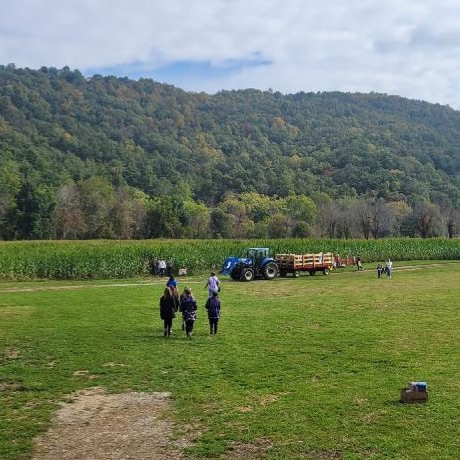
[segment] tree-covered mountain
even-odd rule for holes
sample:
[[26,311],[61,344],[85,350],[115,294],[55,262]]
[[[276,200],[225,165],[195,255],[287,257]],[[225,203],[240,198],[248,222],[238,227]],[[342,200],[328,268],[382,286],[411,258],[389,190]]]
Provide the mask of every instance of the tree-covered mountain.
[[[78,70],[47,68],[32,70],[0,65],[0,237],[7,239],[19,238],[127,236],[116,228],[128,225],[131,237],[170,236],[200,236],[187,229],[191,215],[207,214],[206,236],[225,233],[225,218],[237,218],[230,202],[244,203],[244,216],[254,223],[265,222],[267,229],[276,214],[289,218],[287,203],[293,196],[307,197],[315,205],[314,216],[298,221],[307,223],[311,229],[319,224],[318,209],[326,204],[341,207],[349,200],[391,204],[404,203],[412,210],[421,203],[438,206],[439,211],[459,210],[460,204],[460,113],[446,106],[381,94],[356,94],[335,92],[283,94],[277,92],[253,90],[223,91],[216,94],[192,93],[148,79],[135,80],[97,75],[86,79]],[[252,218],[248,205],[259,198],[271,203],[264,219]],[[125,216],[134,209],[145,218],[142,225]],[[102,230],[97,213],[110,227]],[[145,228],[140,234],[132,230],[137,224]],[[70,222],[67,229],[61,228],[67,218]]]

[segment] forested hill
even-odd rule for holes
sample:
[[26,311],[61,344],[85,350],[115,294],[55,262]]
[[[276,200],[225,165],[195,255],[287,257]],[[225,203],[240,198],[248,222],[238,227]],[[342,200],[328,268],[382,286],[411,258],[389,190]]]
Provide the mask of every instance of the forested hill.
[[[179,189],[212,210],[231,192],[238,195],[248,191],[268,196],[286,197],[292,194],[326,198],[361,197],[383,198],[387,202],[404,201],[412,206],[422,200],[460,207],[460,113],[446,106],[381,94],[356,94],[335,92],[283,94],[277,92],[253,90],[223,91],[216,94],[192,93],[148,79],[134,80],[96,75],[87,80],[78,70],[47,68],[37,70],[19,69],[9,65],[0,67],[0,214],[3,238],[41,236],[37,229],[46,225],[56,207],[62,187],[82,183],[96,176],[106,185],[114,188],[128,186],[140,190],[149,197],[165,196]],[[25,223],[28,213],[35,213],[29,224]],[[5,230],[15,220],[16,228]]]

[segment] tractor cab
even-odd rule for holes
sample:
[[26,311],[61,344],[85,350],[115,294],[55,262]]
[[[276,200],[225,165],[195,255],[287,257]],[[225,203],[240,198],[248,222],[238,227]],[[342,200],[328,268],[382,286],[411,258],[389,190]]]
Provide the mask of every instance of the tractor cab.
[[247,258],[246,260],[248,264],[258,267],[263,265],[264,258],[265,259],[269,257],[269,248],[249,248],[247,252]]

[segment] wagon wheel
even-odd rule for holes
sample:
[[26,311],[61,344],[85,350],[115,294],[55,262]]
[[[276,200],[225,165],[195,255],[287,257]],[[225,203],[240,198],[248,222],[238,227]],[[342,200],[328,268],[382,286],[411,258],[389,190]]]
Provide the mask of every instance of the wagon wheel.
[[295,270],[293,273],[293,277],[296,278],[300,277],[300,272],[299,270]]
[[325,275],[325,276],[329,275],[330,272],[329,268],[324,268],[323,271],[323,275]]
[[314,276],[316,273],[316,271],[314,270],[310,270],[309,273],[310,276]]

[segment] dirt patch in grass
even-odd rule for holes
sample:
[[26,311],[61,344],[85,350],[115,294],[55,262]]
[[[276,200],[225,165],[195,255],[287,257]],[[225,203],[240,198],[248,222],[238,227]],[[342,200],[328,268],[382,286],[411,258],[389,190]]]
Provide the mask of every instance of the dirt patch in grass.
[[266,455],[269,450],[273,448],[273,444],[270,440],[265,438],[257,439],[251,443],[233,443],[230,449],[226,452],[222,458],[230,460],[262,459],[266,458]]
[[103,388],[95,387],[74,394],[68,398],[54,417],[51,428],[43,435],[36,439],[33,460],[51,460],[90,459],[94,460],[137,459],[178,460],[183,458],[181,449],[190,445],[189,439],[173,440],[173,423],[166,416],[171,404],[170,393],[141,393],[133,392],[121,394],[108,394]]
[[15,348],[11,347],[6,347],[2,352],[0,356],[0,359],[9,360],[15,360],[20,358],[21,354],[19,350]]

